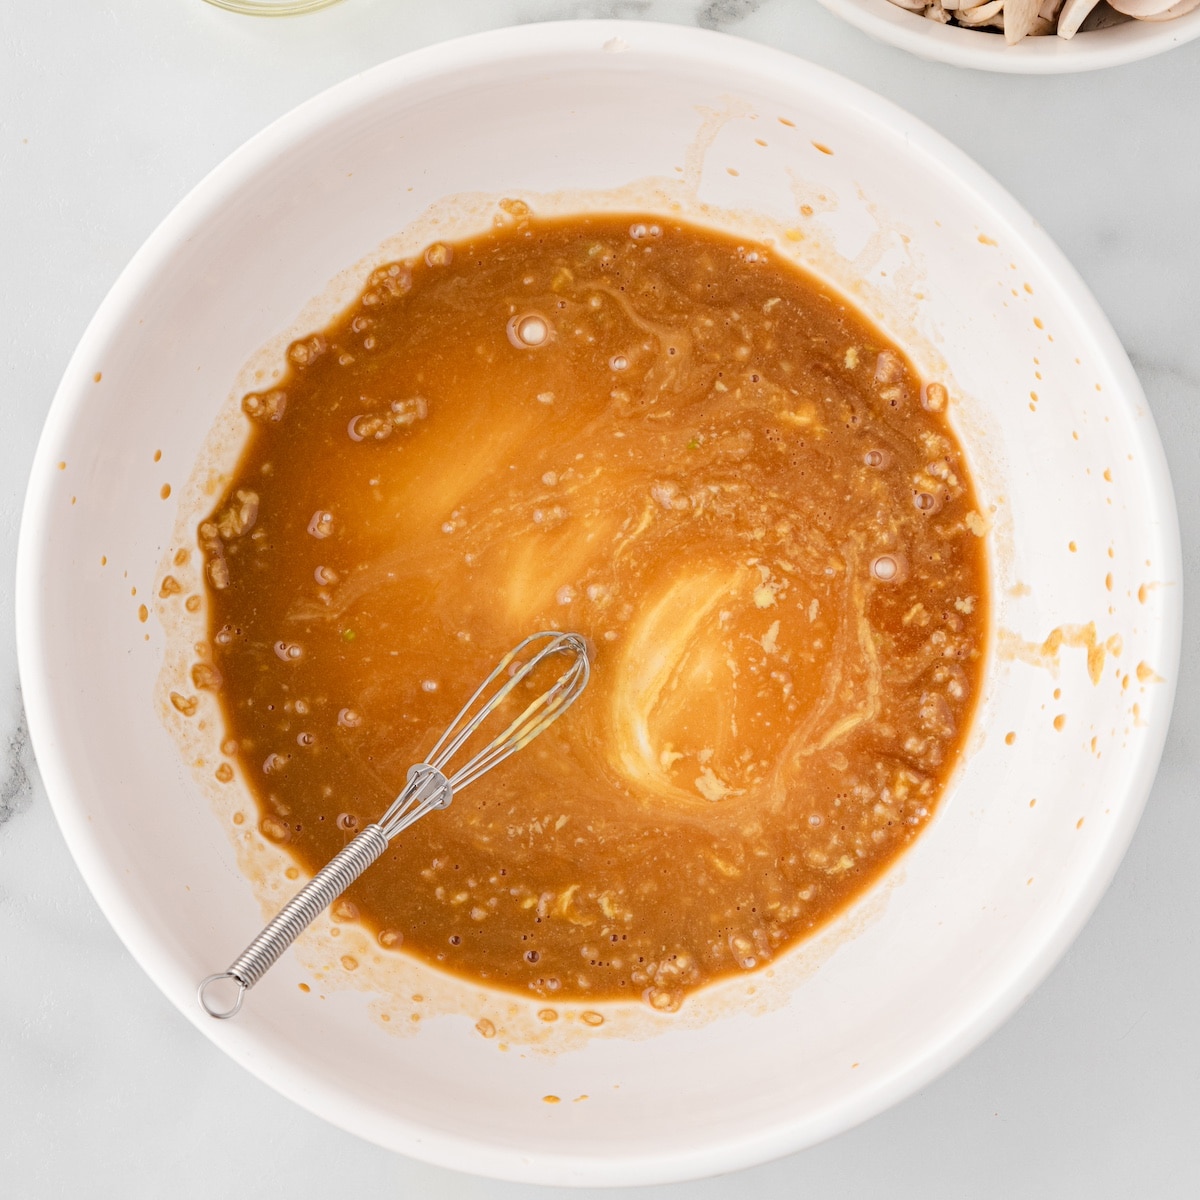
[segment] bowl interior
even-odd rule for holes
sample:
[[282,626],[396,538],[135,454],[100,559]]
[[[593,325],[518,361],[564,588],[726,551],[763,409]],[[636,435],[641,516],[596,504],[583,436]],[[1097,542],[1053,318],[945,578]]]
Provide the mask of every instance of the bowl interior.
[[[1051,965],[1097,902],[1133,831],[1165,736],[1179,646],[1178,538],[1165,462],[1139,387],[1114,335],[1077,278],[1032,221],[985,175],[919,123],[844,80],[773,51],[712,34],[642,24],[576,23],[508,30],[429,49],[345,82],[258,136],[199,186],[143,248],[96,316],[63,381],[38,452],[22,534],[18,603],[23,681],[39,762],[71,849],[113,925],[166,994],[220,1046],[273,1086],[336,1123],[406,1153],[460,1169],[544,1183],[651,1183],[731,1169],[809,1144],[861,1120],[930,1079],[1003,1020]],[[322,1000],[298,990],[306,970],[288,955],[259,986],[237,1022],[211,1023],[195,1009],[195,982],[225,965],[263,917],[228,837],[164,727],[154,700],[165,640],[157,622],[137,619],[175,542],[179,497],[236,381],[259,349],[316,325],[359,281],[344,274],[447,195],[521,196],[548,210],[631,185],[625,194],[743,226],[748,234],[797,229],[799,240],[778,242],[849,294],[908,347],[922,371],[947,381],[990,522],[995,637],[971,752],[935,822],[885,883],[789,962],[728,988],[700,1020],[659,1019],[631,1034],[532,1049],[478,1036],[469,1007],[431,1017],[405,1000],[403,1037],[370,1017],[370,994],[330,987]]]

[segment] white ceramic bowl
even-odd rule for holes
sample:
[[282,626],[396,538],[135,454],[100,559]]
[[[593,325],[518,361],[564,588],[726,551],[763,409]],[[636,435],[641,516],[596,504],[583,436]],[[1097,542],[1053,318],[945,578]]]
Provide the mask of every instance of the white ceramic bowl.
[[1128,21],[1105,28],[1077,33],[1071,40],[1053,36],[1027,37],[1015,46],[1006,46],[1003,36],[990,32],[939,24],[884,0],[819,0],[826,8],[875,38],[906,50],[921,58],[982,70],[1019,74],[1075,73],[1133,62],[1156,55],[1200,37],[1200,8],[1170,21]]
[[[1168,721],[1179,651],[1179,541],[1167,468],[1137,381],[1115,335],[1074,272],[1029,216],[990,178],[929,129],[860,87],[784,54],[719,35],[647,23],[529,25],[432,47],[352,78],[277,122],[220,165],[162,224],[123,273],[83,338],[53,403],[34,466],[21,536],[17,601],[22,678],[37,758],[63,832],[91,890],[132,953],[186,1017],[251,1072],[328,1120],[406,1154],[463,1170],[543,1183],[655,1183],[730,1170],[812,1144],[872,1115],[926,1083],[993,1031],[1043,977],[1091,913],[1129,842],[1154,774]],[[356,283],[328,284],[449,193],[545,195],[534,207],[571,206],[558,189],[611,190],[655,175],[669,182],[631,189],[761,234],[792,228],[775,252],[805,258],[902,339],[925,374],[945,378],[990,518],[995,634],[973,747],[934,823],[881,886],[800,951],[666,1015],[612,1010],[594,1035],[563,1009],[563,1037],[526,1050],[517,1042],[530,1006],[466,993],[414,1024],[407,994],[394,1001],[399,1037],[372,1015],[391,1002],[324,977],[303,994],[320,947],[287,955],[255,990],[238,1020],[216,1024],[196,1010],[197,979],[224,966],[259,926],[264,912],[241,873],[229,826],[188,770],[155,705],[165,639],[157,619],[139,623],[136,606],[155,591],[186,506],[204,500],[188,477],[255,352],[319,321]],[[471,1004],[492,1008],[517,1033],[480,1037]],[[1056,656],[1041,644],[1058,628],[1066,639]]]

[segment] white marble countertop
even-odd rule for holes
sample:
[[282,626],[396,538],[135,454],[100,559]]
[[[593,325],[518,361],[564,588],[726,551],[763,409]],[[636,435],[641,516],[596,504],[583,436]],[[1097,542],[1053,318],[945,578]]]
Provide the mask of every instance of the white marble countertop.
[[1158,781],[1131,850],[1094,918],[1056,971],[1009,1023],[950,1073],[893,1110],[821,1147],[733,1176],[674,1187],[634,1189],[634,1195],[920,1197],[1195,1197],[1200,1171],[1200,953],[1200,894],[1194,865],[1200,840],[1200,740],[1197,599],[1200,594],[1200,220],[1200,41],[1148,62],[1083,76],[1001,77],[924,64],[840,24],[812,0],[448,0],[351,0],[322,13],[278,22],[234,16],[191,0],[25,5],[0,3],[0,326],[7,331],[0,361],[0,749],[0,1190],[7,1197],[158,1197],[376,1195],[501,1198],[542,1191],[442,1171],[393,1155],[321,1123],[235,1067],[173,1010],[115,938],[82,883],[53,819],[25,733],[12,627],[14,559],[22,496],[41,424],[69,355],[106,291],[143,239],[199,178],[250,135],[292,106],[359,69],[434,41],[503,24],[593,15],[704,24],[787,49],[856,79],[916,113],[989,168],[1046,227],[1094,290],[1139,371],[1171,462],[1181,517],[1189,594],[1177,708]]

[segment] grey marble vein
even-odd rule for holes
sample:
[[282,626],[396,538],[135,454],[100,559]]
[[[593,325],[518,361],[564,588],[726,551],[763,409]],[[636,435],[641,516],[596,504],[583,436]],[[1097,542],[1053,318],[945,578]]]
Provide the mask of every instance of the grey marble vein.
[[714,30],[724,30],[749,16],[761,6],[763,0],[711,0],[700,11],[697,17],[697,22],[701,27]]
[[514,23],[519,24],[574,19],[616,20],[621,19],[648,19],[654,16],[652,12],[653,0],[591,0],[565,4],[538,0],[538,2],[518,9]]
[[33,762],[26,718],[22,708],[15,728],[8,738],[4,754],[4,770],[0,782],[0,828],[29,806],[32,796],[32,780]]

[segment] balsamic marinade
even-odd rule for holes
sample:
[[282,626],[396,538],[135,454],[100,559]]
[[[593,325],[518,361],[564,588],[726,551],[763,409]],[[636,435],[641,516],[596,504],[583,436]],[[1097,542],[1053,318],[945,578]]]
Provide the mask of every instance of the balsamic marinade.
[[599,999],[638,994],[664,1010],[710,979],[761,966],[822,924],[868,886],[928,822],[961,749],[980,684],[986,627],[984,527],[939,384],[920,385],[904,355],[850,306],[768,248],[663,218],[606,215],[542,221],[510,202],[506,227],[375,270],[360,298],[329,327],[292,344],[280,383],[243,399],[251,434],[222,499],[200,529],[211,599],[212,649],[231,753],[260,803],[260,830],[314,871],[385,808],[446,723],[499,657],[529,633],[549,627],[585,633],[595,648],[593,680],[581,702],[543,737],[401,836],[343,901],[381,940],[459,974],[537,995]]

